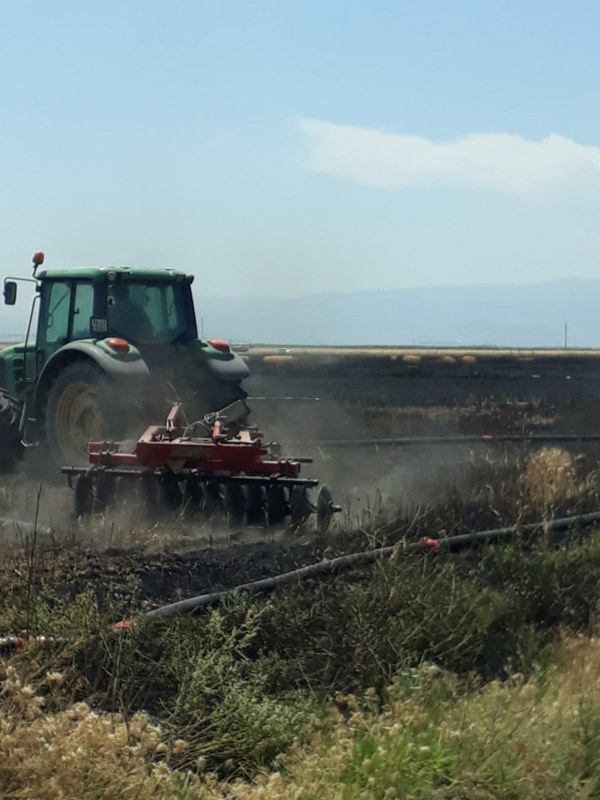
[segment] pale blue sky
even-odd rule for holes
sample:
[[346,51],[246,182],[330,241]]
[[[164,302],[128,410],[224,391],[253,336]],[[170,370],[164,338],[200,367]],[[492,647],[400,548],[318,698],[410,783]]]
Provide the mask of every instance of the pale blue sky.
[[250,2],[105,0],[101,2],[0,0],[0,220],[3,272],[27,273],[32,250],[44,248],[49,266],[122,263],[180,267],[197,273],[198,294],[302,294],[320,291],[493,282],[530,282],[570,275],[597,276],[600,257],[600,153],[599,56],[600,4],[591,1],[469,0]]

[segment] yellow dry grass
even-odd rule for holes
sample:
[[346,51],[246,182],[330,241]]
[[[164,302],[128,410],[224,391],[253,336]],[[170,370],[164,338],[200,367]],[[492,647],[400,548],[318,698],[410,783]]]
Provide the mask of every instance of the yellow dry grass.
[[116,715],[94,713],[85,703],[78,703],[59,713],[44,715],[45,696],[62,679],[59,673],[49,673],[36,688],[22,681],[15,669],[8,667],[0,698],[0,797],[5,798],[39,798],[45,800],[63,800],[70,798],[129,800],[133,798],[173,797],[174,790],[183,783],[183,779],[169,768],[169,760],[173,751],[184,747],[183,741],[170,748],[163,742],[160,729],[144,714],[137,714],[129,719]]
[[497,681],[464,696],[456,692],[455,678],[425,664],[414,679],[420,682],[423,701],[404,697],[397,687],[391,689],[389,705],[380,713],[370,709],[370,698],[360,704],[353,697],[343,699],[349,713],[331,712],[329,724],[308,750],[299,750],[280,760],[281,770],[264,775],[252,784],[242,782],[205,784],[203,796],[212,800],[314,800],[414,800],[418,798],[476,800],[556,800],[597,797],[600,786],[600,685],[597,679],[600,669],[600,640],[578,638],[563,642],[557,668],[526,681],[518,674],[503,684]]
[[563,449],[556,447],[550,447],[541,450],[530,455],[522,477],[522,484],[525,496],[530,505],[542,513],[551,510],[558,505],[576,497],[583,489],[581,480],[578,476],[574,457]]

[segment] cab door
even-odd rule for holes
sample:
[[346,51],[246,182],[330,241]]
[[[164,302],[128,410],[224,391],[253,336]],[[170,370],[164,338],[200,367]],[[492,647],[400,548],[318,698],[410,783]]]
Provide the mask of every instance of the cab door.
[[68,281],[58,280],[54,281],[46,281],[43,285],[41,291],[41,299],[36,348],[36,373],[39,374],[43,366],[54,353],[69,341],[72,312],[72,282]]

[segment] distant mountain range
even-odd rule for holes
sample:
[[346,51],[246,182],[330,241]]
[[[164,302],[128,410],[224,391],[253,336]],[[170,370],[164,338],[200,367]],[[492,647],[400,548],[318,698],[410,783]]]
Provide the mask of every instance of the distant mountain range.
[[[220,337],[239,342],[306,345],[395,345],[541,347],[561,347],[564,343],[564,323],[568,322],[568,342],[569,346],[600,347],[600,279],[570,279],[527,285],[478,285],[315,294],[290,298],[254,297],[206,297],[196,294],[196,305],[199,323],[201,318],[205,337]],[[26,329],[26,321],[0,313],[0,334],[19,333]]]
[[239,341],[307,345],[396,345],[542,347],[559,347],[564,345],[566,321],[569,346],[600,347],[600,280],[566,279],[529,285],[476,285],[456,287],[362,291],[349,293],[328,293],[290,298],[236,297],[196,297],[197,313],[202,318],[205,337],[223,337]]

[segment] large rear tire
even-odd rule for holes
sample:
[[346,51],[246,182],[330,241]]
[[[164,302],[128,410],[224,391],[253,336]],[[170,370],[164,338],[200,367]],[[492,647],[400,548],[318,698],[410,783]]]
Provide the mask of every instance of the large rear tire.
[[79,360],[67,365],[60,373],[52,385],[49,392],[45,420],[46,439],[51,456],[57,466],[80,466],[88,464],[87,447],[89,441],[119,440],[130,437],[137,438],[140,424],[145,428],[146,422],[136,405],[137,394],[131,385],[120,386],[114,382],[98,367],[90,361]]
[[5,474],[13,470],[22,458],[24,450],[21,441],[19,426],[19,407],[17,402],[0,389],[0,474]]

